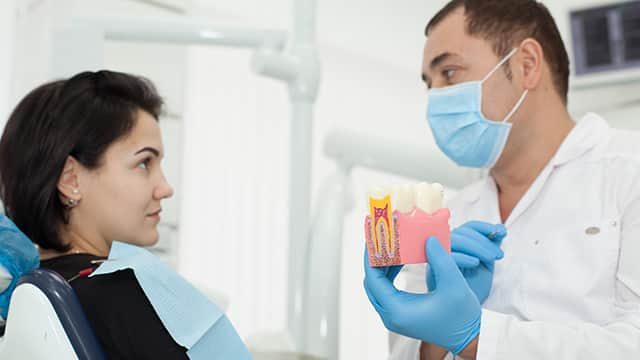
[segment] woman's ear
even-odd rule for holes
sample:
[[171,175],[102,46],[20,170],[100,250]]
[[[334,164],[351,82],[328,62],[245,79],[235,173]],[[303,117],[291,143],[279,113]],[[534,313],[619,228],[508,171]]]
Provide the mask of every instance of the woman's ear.
[[62,202],[69,207],[77,206],[82,197],[82,195],[79,188],[78,173],[80,169],[80,165],[76,159],[71,156],[68,156],[65,162],[63,169],[58,181],[57,188]]

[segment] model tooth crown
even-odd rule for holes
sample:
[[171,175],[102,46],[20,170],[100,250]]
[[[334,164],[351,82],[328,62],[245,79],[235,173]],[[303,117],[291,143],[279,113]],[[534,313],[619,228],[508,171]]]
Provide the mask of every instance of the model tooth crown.
[[413,185],[409,184],[392,186],[390,190],[382,187],[372,187],[369,191],[370,198],[382,200],[390,195],[393,210],[397,210],[402,213],[408,213],[417,208],[429,214],[433,213],[443,207],[443,196],[444,188],[441,184],[437,183],[430,184],[425,182]]
[[412,185],[402,185],[398,186],[394,186],[392,189],[391,194],[392,207],[400,212],[404,213],[408,213],[413,210],[414,206],[414,191]]
[[441,185],[437,184],[432,185],[427,183],[421,183],[415,186],[415,203],[416,207],[427,213],[432,213],[436,211],[442,207],[442,192]]
[[386,197],[390,195],[388,190],[382,187],[371,187],[369,191],[369,197],[375,199],[382,200]]

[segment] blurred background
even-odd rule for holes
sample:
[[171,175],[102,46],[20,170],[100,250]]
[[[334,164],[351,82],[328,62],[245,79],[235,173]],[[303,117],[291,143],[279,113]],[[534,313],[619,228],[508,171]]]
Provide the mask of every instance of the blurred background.
[[[385,359],[388,349],[386,332],[362,290],[363,218],[367,211],[367,190],[370,186],[422,181],[442,183],[447,187],[447,195],[484,174],[455,167],[436,147],[425,120],[426,92],[420,76],[425,24],[447,1],[326,0],[318,1],[284,0],[3,0],[0,4],[0,127],[19,99],[40,83],[86,70],[109,69],[143,75],[156,84],[167,105],[161,123],[166,151],[165,173],[177,192],[164,204],[160,243],[153,250],[224,306],[242,337],[254,348],[305,352],[318,357],[348,359]],[[588,110],[602,114],[614,127],[640,129],[640,1],[544,0],[554,15],[572,59],[570,110],[577,120]],[[266,55],[285,54],[291,67],[303,64],[293,79],[286,69],[261,67],[255,48],[212,44],[222,36],[215,29],[273,30],[286,36],[283,48],[267,46]],[[193,40],[171,37],[180,28],[200,29]],[[313,42],[294,44],[306,22]],[[295,173],[302,174],[300,190],[291,190]],[[295,281],[303,283],[304,295],[290,292]],[[308,137],[300,136],[295,124],[305,121]],[[302,97],[308,106],[301,112],[291,105]],[[304,326],[291,325],[291,314],[303,319]],[[292,193],[309,199],[309,203],[292,201]],[[137,36],[148,29],[155,36]]]

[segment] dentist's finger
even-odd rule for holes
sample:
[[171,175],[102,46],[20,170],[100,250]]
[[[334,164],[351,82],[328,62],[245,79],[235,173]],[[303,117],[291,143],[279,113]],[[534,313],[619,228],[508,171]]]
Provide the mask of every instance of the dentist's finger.
[[451,255],[455,262],[457,266],[461,269],[471,269],[476,267],[480,265],[480,260],[476,257],[472,256],[462,253],[452,251]]
[[487,262],[494,261],[503,257],[504,254],[498,245],[494,243],[484,236],[468,228],[461,228],[451,233],[451,243],[452,251],[460,252],[472,256],[479,258],[482,261]]

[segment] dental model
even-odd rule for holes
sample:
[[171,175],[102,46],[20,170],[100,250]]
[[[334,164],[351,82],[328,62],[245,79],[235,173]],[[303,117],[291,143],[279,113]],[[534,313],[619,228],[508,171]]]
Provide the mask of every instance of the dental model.
[[450,211],[446,208],[442,208],[443,186],[437,183],[432,184],[420,183],[421,184],[394,186],[390,189],[376,187],[369,190],[369,201],[370,213],[365,220],[365,233],[370,265],[374,267],[407,264],[423,263],[427,262],[425,254],[425,241],[432,236],[436,237],[445,249],[450,253],[450,232],[449,223]]

